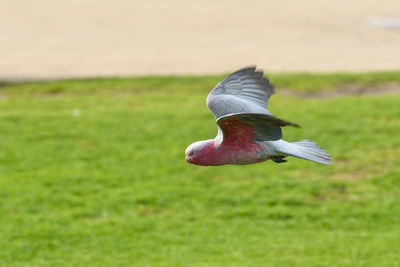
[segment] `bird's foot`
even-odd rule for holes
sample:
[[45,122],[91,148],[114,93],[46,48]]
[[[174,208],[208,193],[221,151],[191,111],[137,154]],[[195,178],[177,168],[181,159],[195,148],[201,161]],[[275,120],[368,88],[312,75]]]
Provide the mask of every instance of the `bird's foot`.
[[288,161],[284,159],[284,158],[288,157],[285,155],[277,155],[275,156],[271,156],[270,159],[276,163],[284,163]]

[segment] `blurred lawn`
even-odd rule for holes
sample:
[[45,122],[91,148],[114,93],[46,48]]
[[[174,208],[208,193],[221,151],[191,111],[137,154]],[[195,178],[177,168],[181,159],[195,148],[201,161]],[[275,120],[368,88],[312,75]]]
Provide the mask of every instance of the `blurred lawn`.
[[[216,125],[205,103],[206,96],[222,76],[208,77],[163,77],[90,79],[3,85],[0,89],[0,262],[2,266],[388,266],[398,266],[400,258],[400,95],[350,96],[327,99],[311,99],[274,95],[270,101],[270,109],[277,116],[300,124],[302,129],[284,128],[285,140],[292,141],[308,138],[318,143],[332,155],[334,165],[328,166],[292,158],[285,164],[264,163],[246,166],[200,167],[186,164],[183,152],[188,144],[198,140],[212,138],[216,135]],[[296,91],[330,90],[347,83],[364,86],[385,82],[400,82],[400,73],[319,75],[303,74],[270,75],[278,88],[289,88]]]

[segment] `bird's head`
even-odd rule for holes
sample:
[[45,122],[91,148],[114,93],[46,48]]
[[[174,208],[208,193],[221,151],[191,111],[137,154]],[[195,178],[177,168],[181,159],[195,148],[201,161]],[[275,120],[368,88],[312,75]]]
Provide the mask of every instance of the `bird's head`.
[[186,157],[186,161],[189,163],[199,165],[210,165],[206,163],[211,160],[212,160],[216,150],[215,149],[215,142],[212,140],[206,140],[204,141],[198,141],[188,146],[185,152]]

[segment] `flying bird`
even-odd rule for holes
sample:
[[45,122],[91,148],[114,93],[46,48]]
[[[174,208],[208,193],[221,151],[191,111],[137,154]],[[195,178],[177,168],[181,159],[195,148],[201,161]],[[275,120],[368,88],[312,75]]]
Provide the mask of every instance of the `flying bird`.
[[287,162],[286,157],[292,156],[307,160],[325,164],[331,164],[330,155],[315,143],[309,140],[305,140],[294,142],[283,141],[281,127],[286,126],[300,127],[297,124],[275,118],[267,108],[268,100],[274,92],[274,88],[267,78],[263,77],[263,72],[255,67],[247,67],[231,74],[221,81],[210,93],[207,98],[207,105],[214,115],[218,126],[218,135],[213,139],[198,141],[190,145],[185,151],[187,163],[205,166],[216,166],[228,164],[251,164],[271,160],[277,163]]

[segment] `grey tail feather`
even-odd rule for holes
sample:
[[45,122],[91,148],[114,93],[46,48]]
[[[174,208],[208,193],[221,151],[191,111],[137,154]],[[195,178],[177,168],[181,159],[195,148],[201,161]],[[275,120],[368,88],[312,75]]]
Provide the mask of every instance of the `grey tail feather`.
[[290,145],[291,144],[290,148],[286,151],[281,151],[282,153],[293,156],[303,159],[320,163],[325,164],[332,164],[330,155],[325,151],[316,143],[306,139],[307,140],[303,140],[295,142],[291,142]]

